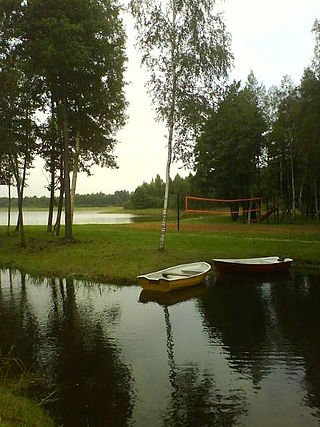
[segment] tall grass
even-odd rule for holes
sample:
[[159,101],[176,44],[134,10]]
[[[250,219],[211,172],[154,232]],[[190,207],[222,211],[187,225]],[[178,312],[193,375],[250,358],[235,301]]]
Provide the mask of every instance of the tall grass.
[[1,427],[11,426],[40,427],[49,427],[54,426],[54,422],[39,404],[31,400],[27,396],[27,392],[34,380],[30,373],[19,358],[14,357],[12,348],[7,356],[3,355],[0,349],[0,423]]

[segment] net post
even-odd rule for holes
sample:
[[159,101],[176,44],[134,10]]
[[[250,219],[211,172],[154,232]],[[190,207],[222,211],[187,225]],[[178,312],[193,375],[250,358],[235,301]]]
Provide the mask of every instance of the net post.
[[180,193],[178,193],[177,196],[177,231],[180,231]]

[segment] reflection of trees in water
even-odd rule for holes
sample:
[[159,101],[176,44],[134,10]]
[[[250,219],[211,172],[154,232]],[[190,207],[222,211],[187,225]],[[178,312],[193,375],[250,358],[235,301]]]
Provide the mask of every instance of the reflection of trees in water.
[[303,357],[305,374],[304,383],[307,393],[307,402],[310,407],[316,408],[318,412],[318,417],[320,414],[320,310],[319,304],[320,300],[320,289],[319,276],[311,276],[307,277],[297,274],[294,280],[294,286],[292,283],[276,286],[272,288],[272,301],[274,305],[279,327],[281,331],[282,341],[279,350],[291,355],[286,360],[289,372],[294,373],[296,368],[300,370],[302,362],[298,359]]
[[39,342],[39,327],[38,322],[32,311],[32,308],[28,300],[26,281],[26,274],[17,272],[11,270],[7,270],[9,282],[8,287],[4,288],[0,281],[0,347],[2,355],[9,355],[17,358],[23,361],[26,367],[30,367],[34,360],[34,354],[36,353]]
[[259,385],[261,379],[277,366],[285,364],[289,375],[300,375],[301,367],[305,371],[304,384],[307,394],[308,406],[317,409],[319,417],[320,411],[320,341],[319,336],[320,324],[319,305],[320,297],[319,276],[304,277],[297,274],[293,284],[292,277],[269,280],[267,285],[263,285],[264,281],[253,283],[241,283],[238,277],[231,286],[222,286],[216,289],[211,289],[209,294],[199,300],[199,308],[203,313],[204,322],[209,336],[212,341],[220,340],[225,350],[229,355],[229,366],[242,374],[250,375],[254,384]]
[[[132,413],[131,390],[132,379],[129,369],[120,361],[121,350],[112,336],[107,335],[108,325],[118,323],[120,315],[120,308],[112,305],[98,314],[88,299],[77,300],[73,279],[61,280],[48,280],[48,287],[51,294],[49,309],[45,316],[38,319],[35,314],[42,313],[41,300],[33,308],[28,299],[28,285],[43,286],[45,281],[29,279],[26,284],[23,274],[20,280],[18,276],[15,277],[14,284],[5,290],[0,285],[0,347],[3,352],[8,351],[15,345],[15,355],[19,357],[27,364],[35,359],[41,373],[45,372],[49,391],[56,391],[48,405],[53,414],[59,418],[65,426],[109,425],[118,426],[126,425]],[[48,388],[43,393],[48,394]]]
[[256,286],[227,286],[214,289],[211,288],[209,293],[204,297],[199,300],[199,309],[203,314],[203,321],[210,340],[214,342],[219,339],[222,344],[224,350],[228,355],[228,362],[230,367],[246,377],[250,376],[256,386],[269,371],[270,363],[266,355],[266,351],[270,344],[267,333],[267,315],[260,288]]
[[132,380],[129,369],[120,361],[120,349],[112,338],[106,338],[105,326],[108,321],[116,322],[120,315],[120,308],[112,306],[99,317],[91,306],[86,307],[86,302],[76,301],[75,287],[73,279],[66,279],[65,284],[61,281],[51,283],[52,300],[53,304],[47,327],[48,336],[54,338],[57,344],[55,351],[55,365],[50,372],[50,381],[58,386],[57,400],[51,404],[51,410],[60,414],[64,425],[126,425],[132,413],[131,394],[130,390]]
[[216,385],[212,371],[208,368],[202,372],[194,362],[185,367],[177,367],[174,357],[174,343],[168,307],[164,305],[164,311],[166,327],[167,343],[167,350],[169,370],[169,379],[171,386],[171,397],[169,405],[163,418],[164,425],[171,426],[217,426],[232,425],[237,419],[242,414],[246,411],[246,405],[244,397],[244,393],[238,391],[227,396],[223,395]]

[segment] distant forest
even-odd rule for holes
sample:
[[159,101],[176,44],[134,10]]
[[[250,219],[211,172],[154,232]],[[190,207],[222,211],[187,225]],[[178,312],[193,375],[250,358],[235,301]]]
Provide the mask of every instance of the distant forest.
[[[75,205],[78,207],[92,207],[115,206],[123,206],[130,198],[130,192],[124,190],[120,191],[117,191],[113,194],[105,194],[101,192],[97,193],[87,194],[76,194],[75,199]],[[34,197],[24,197],[24,207],[35,208],[48,208],[49,202],[50,201],[49,197],[41,196],[43,197],[32,196]],[[0,200],[0,207],[8,207],[8,198],[2,197]],[[18,199],[13,197],[12,202],[12,207],[18,207]],[[59,200],[56,197],[56,206]]]
[[[123,207],[130,209],[159,208],[163,207],[163,200],[165,184],[158,174],[155,179],[152,179],[150,183],[144,183],[136,188],[135,192],[130,192],[126,190],[117,191],[112,194],[105,194],[101,192],[89,194],[76,194],[75,199],[75,207],[106,207],[110,206]],[[169,207],[176,207],[177,201],[177,194],[180,194],[181,200],[191,191],[191,182],[192,176],[181,178],[179,174],[171,181]],[[30,208],[47,208],[50,201],[49,197],[42,196],[42,197],[32,196],[34,197],[24,197],[24,206]],[[8,197],[0,197],[0,207],[4,208],[8,206]],[[18,198],[12,198],[11,203],[12,207],[18,207]],[[56,207],[59,201],[57,197],[55,203]]]

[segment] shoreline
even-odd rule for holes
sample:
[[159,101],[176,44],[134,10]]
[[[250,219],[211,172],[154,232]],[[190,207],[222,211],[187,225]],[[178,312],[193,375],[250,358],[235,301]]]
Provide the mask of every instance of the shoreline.
[[169,222],[164,252],[159,251],[160,224],[158,222],[121,225],[74,225],[74,243],[65,244],[63,237],[57,237],[46,232],[43,226],[25,226],[25,232],[28,246],[25,250],[19,246],[19,235],[12,232],[10,238],[6,234],[6,226],[0,226],[0,267],[16,269],[38,277],[72,277],[76,279],[121,285],[135,285],[137,275],[179,264],[198,261],[212,262],[212,258],[237,258],[267,256],[277,256],[290,257],[294,259],[293,269],[320,271],[320,240],[314,232],[314,227],[304,226],[268,226],[221,224],[216,225],[184,220],[180,232],[175,231],[175,224]]

